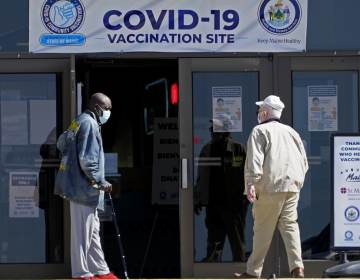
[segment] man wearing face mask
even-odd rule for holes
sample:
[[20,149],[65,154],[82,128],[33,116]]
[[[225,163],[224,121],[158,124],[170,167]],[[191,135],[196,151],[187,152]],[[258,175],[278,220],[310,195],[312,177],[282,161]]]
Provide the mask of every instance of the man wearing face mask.
[[100,128],[106,123],[109,118],[111,113],[112,105],[110,98],[102,93],[95,93],[91,98],[87,109],[74,120],[72,122],[70,126],[58,139],[57,146],[61,153],[62,159],[55,183],[55,193],[70,201],[71,231],[71,259],[72,277],[80,279],[119,279],[111,273],[105,260],[104,255],[100,241],[100,223],[98,215],[98,210],[104,210],[104,192],[110,192],[112,188],[111,184],[105,180],[105,167],[103,146]]
[[299,135],[294,129],[280,122],[280,117],[285,106],[278,96],[270,95],[263,100],[255,104],[259,106],[258,113],[258,125],[254,127],[248,139],[247,146],[247,156],[245,164],[245,181],[247,198],[253,205],[254,231],[252,255],[248,258],[246,273],[235,273],[235,277],[242,278],[260,278],[265,257],[269,248],[275,229],[278,228],[285,244],[291,276],[295,278],[304,278],[304,266],[302,260],[301,243],[299,229],[297,221],[297,208],[299,197],[299,193],[303,185],[308,166],[307,159],[303,144]]

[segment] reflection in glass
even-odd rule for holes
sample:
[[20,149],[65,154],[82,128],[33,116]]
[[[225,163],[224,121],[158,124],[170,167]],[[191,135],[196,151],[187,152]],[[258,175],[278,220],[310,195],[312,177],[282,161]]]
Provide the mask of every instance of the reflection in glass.
[[245,152],[244,146],[231,138],[230,133],[219,133],[213,132],[213,127],[210,128],[212,136],[211,141],[205,144],[201,151],[198,161],[198,176],[197,183],[195,187],[195,213],[199,215],[203,205],[206,210],[205,222],[207,229],[207,243],[206,256],[201,260],[204,262],[221,262],[226,237],[228,237],[232,255],[232,261],[237,262],[245,262],[245,222],[248,205],[248,201],[244,195],[244,174]]
[[258,98],[258,72],[193,72],[193,79],[194,165],[194,253],[195,262],[244,262],[249,255],[252,247],[252,221],[250,208],[244,192],[243,167],[245,160],[245,144],[248,136],[256,121],[254,104]]
[[302,242],[303,259],[333,259],[334,256],[330,249],[331,189],[330,137],[333,132],[358,132],[358,76],[356,71],[348,71],[306,72],[293,72],[293,126],[299,133],[305,145],[309,163],[309,168],[299,202],[299,224]]
[[0,74],[0,131],[1,135],[0,156],[0,198],[0,222],[2,226],[0,233],[0,263],[55,263],[63,261],[62,220],[62,200],[53,196],[53,186],[55,175],[58,165],[58,159],[56,147],[57,115],[57,90],[55,74]]

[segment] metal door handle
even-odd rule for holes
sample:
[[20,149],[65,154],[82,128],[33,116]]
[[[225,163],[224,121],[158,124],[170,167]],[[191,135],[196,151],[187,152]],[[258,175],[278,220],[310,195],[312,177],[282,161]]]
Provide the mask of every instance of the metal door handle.
[[187,189],[188,187],[188,159],[186,158],[182,158],[181,161],[181,185],[182,189]]

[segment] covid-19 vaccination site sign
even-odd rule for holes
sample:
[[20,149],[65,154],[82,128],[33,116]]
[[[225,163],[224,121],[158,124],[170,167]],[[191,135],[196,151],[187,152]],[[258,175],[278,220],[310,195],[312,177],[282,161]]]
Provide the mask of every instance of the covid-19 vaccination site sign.
[[156,0],[29,0],[29,51],[36,53],[81,53],[104,52],[295,52],[304,51],[306,47],[307,12],[308,0]]
[[335,250],[349,250],[360,249],[360,134],[336,134],[332,136],[332,173],[332,199],[333,203],[332,236],[332,245]]

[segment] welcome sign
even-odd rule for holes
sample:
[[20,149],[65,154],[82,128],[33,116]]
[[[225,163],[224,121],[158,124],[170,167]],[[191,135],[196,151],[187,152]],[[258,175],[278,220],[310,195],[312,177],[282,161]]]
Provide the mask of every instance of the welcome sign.
[[29,0],[29,51],[36,53],[81,53],[104,52],[293,52],[304,51],[306,47],[307,11],[308,0],[198,0],[160,0],[156,1],[148,0],[127,1],[111,0]]

